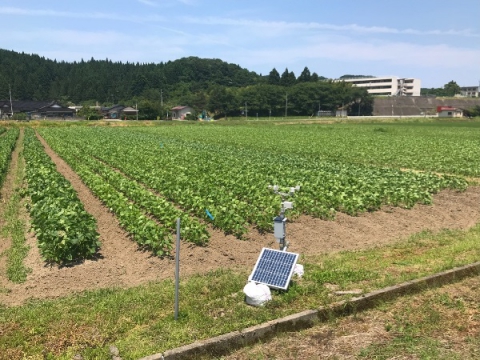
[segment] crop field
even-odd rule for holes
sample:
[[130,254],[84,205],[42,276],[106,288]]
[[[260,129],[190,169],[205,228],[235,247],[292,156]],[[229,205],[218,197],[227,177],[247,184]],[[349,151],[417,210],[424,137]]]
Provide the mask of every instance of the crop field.
[[[432,196],[443,190],[462,192],[468,188],[468,180],[475,179],[480,173],[480,128],[477,122],[432,124],[428,123],[381,124],[291,125],[251,124],[231,125],[201,124],[146,127],[81,126],[26,128],[23,138],[29,213],[42,259],[48,263],[65,264],[95,257],[103,249],[95,217],[85,210],[69,180],[56,169],[62,160],[86,188],[115,218],[124,232],[141,248],[160,258],[171,256],[178,217],[182,220],[181,237],[185,242],[206,247],[214,231],[243,241],[254,233],[268,235],[272,229],[272,218],[278,214],[281,198],[271,190],[271,185],[279,185],[283,191],[297,185],[301,187],[292,199],[296,206],[288,213],[291,223],[303,216],[324,220],[334,220],[339,213],[351,216],[374,212],[386,206],[409,209],[418,204],[432,205]],[[1,135],[0,165],[4,176],[20,130],[13,128]],[[60,159],[55,164],[54,155]]]
[[[3,232],[0,240],[0,320],[2,307],[21,306],[31,299],[55,299],[98,289],[130,288],[173,278],[176,219],[181,218],[181,264],[183,276],[212,276],[211,271],[239,270],[236,274],[218,275],[236,282],[225,287],[225,291],[234,292],[244,273],[252,268],[262,247],[278,248],[272,233],[272,219],[279,213],[281,198],[272,191],[271,185],[278,185],[285,191],[297,185],[301,188],[291,198],[295,207],[288,211],[287,236],[293,252],[298,252],[320,282],[335,283],[338,273],[323,274],[324,267],[330,266],[328,257],[343,251],[361,251],[391,244],[421,234],[445,231],[467,231],[480,222],[480,121],[464,122],[337,124],[237,123],[183,123],[148,126],[100,125],[92,122],[81,125],[0,127],[0,181],[3,185],[1,207]],[[422,274],[478,260],[478,251],[470,245],[438,252],[447,257],[452,252],[452,259],[438,265],[429,264]],[[349,268],[346,276],[361,282],[374,280],[386,284],[398,274],[387,266],[378,270],[364,269],[359,274]],[[22,276],[8,276],[10,246],[20,233],[27,250],[18,262],[23,263]],[[9,212],[20,218],[22,227],[9,233]],[[317,291],[317,284],[312,288],[294,291],[291,298]],[[204,280],[197,280],[200,294],[208,293]],[[273,309],[266,309],[265,320],[275,317]],[[251,324],[247,318],[239,326]],[[321,264],[312,259],[322,256]],[[411,249],[412,256],[420,255]]]
[[[418,142],[419,134],[395,134],[396,129],[371,127],[359,132],[352,128],[318,127],[306,126],[276,128],[262,127],[172,126],[144,128],[46,128],[38,131],[56,153],[66,160],[98,198],[118,217],[122,225],[140,245],[148,247],[158,255],[169,254],[177,217],[182,217],[183,228],[182,239],[197,244],[207,244],[209,236],[206,224],[241,238],[252,226],[259,231],[270,231],[272,219],[279,211],[279,198],[267,186],[276,184],[285,187],[300,185],[302,189],[295,198],[295,209],[293,216],[303,214],[325,219],[332,219],[338,211],[354,216],[360,213],[378,210],[381,206],[388,205],[410,208],[418,203],[429,204],[432,200],[432,195],[443,189],[466,190],[467,182],[460,175],[477,175],[479,170],[473,160],[479,155],[478,138],[466,139],[461,151],[457,150],[453,142],[445,144],[431,134],[421,134],[429,141]],[[432,170],[430,164],[440,160],[443,166],[439,168],[450,175],[439,175],[429,172],[401,171],[400,167],[419,170]],[[398,145],[389,143],[392,138],[397,139]]]

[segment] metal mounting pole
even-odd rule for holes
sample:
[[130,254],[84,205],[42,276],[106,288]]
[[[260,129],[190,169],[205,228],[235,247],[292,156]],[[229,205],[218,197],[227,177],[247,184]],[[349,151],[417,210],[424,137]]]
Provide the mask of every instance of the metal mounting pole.
[[177,221],[177,231],[176,248],[176,252],[175,273],[175,315],[174,317],[176,321],[178,319],[179,305],[179,274],[180,252],[180,218],[178,218]]
[[269,188],[273,189],[274,193],[281,196],[282,201],[281,204],[281,209],[279,215],[273,219],[274,221],[273,227],[274,229],[274,236],[277,240],[282,251],[287,251],[289,243],[286,239],[286,224],[287,218],[285,217],[285,213],[287,209],[293,209],[293,203],[286,201],[287,198],[293,196],[296,191],[300,190],[300,186],[292,187],[290,188],[289,192],[281,192],[279,186],[275,185],[273,186],[269,185]]
[[13,117],[13,108],[12,101],[11,88],[9,83],[9,92],[10,102],[11,114],[12,119]]

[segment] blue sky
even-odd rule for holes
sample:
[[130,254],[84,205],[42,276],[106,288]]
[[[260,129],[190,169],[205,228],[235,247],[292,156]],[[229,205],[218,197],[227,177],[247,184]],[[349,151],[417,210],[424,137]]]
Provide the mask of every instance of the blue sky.
[[243,0],[239,1],[227,0],[64,0],[0,0],[0,48],[39,55],[52,59],[71,61],[94,58],[126,62],[155,63],[191,56],[222,59],[262,74],[268,74],[274,67],[281,73],[287,68],[298,76],[305,66],[322,76],[333,78],[346,74],[357,74],[381,76],[389,75],[420,78],[423,87],[440,87],[452,79],[462,86],[477,85],[480,79],[480,0],[329,0]]

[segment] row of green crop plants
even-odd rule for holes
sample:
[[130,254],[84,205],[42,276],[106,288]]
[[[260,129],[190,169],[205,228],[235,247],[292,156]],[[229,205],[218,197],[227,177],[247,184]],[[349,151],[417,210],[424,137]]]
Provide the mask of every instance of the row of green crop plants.
[[[110,128],[42,129],[41,133],[64,158],[75,149],[86,158],[97,158],[110,169],[115,168],[130,179],[146,186],[175,204],[186,213],[210,222],[216,227],[240,237],[253,225],[261,231],[270,231],[272,219],[278,212],[281,200],[269,189],[267,185],[279,184],[287,187],[301,185],[301,190],[295,197],[295,209],[290,213],[294,216],[301,213],[323,218],[332,218],[337,210],[353,215],[366,211],[375,211],[385,204],[410,208],[417,203],[431,203],[433,193],[445,188],[466,189],[467,183],[462,178],[447,176],[442,177],[429,173],[403,172],[395,169],[345,163],[322,159],[321,154],[273,153],[259,144],[252,148],[239,145],[245,140],[229,129],[229,139],[220,142],[202,137],[201,127],[196,128],[196,139],[189,135],[190,127],[155,128]],[[89,168],[99,173],[104,171],[91,164]],[[74,163],[73,158],[69,162]]]
[[[480,177],[480,122],[457,123],[441,122],[432,123],[368,124],[304,125],[274,126],[270,125],[228,126],[205,125],[201,126],[181,126],[161,127],[162,137],[181,139],[187,142],[200,142],[222,146],[235,146],[241,148],[255,149],[262,152],[296,154],[306,157],[321,158],[325,160],[389,167],[405,168]],[[144,132],[161,131],[144,128]]]
[[36,235],[41,255],[46,262],[66,263],[94,256],[100,246],[99,235],[96,229],[97,225],[94,217],[87,213],[72,186],[57,170],[56,166],[45,152],[43,146],[35,135],[34,130],[26,127],[24,141],[24,156],[26,164],[26,178],[28,185],[28,194],[31,200],[29,207],[32,225]]
[[7,173],[11,158],[11,155],[14,148],[19,135],[19,131],[17,128],[13,128],[7,131],[5,128],[0,128],[0,135],[1,133],[0,142],[0,187],[4,183]]
[[138,244],[149,248],[157,255],[161,256],[170,254],[176,230],[176,221],[179,217],[181,221],[181,239],[200,245],[207,244],[209,237],[207,226],[176,207],[170,202],[152,192],[134,180],[128,178],[98,160],[86,151],[85,146],[77,147],[74,139],[64,141],[59,137],[51,137],[47,136],[48,142],[58,154],[60,154],[79,175],[84,182],[103,203],[115,214],[123,228],[128,231]]

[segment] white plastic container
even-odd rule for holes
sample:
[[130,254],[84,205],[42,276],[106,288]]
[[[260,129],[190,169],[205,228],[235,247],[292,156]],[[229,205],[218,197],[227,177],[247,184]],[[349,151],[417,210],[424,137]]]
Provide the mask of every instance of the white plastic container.
[[263,284],[257,284],[254,282],[248,282],[245,286],[243,290],[246,296],[246,300],[247,304],[254,306],[261,306],[268,301],[272,299],[270,289],[267,285]]
[[303,265],[297,263],[294,268],[293,273],[295,275],[299,277],[301,279],[304,274],[304,269]]

